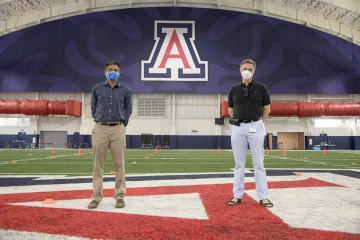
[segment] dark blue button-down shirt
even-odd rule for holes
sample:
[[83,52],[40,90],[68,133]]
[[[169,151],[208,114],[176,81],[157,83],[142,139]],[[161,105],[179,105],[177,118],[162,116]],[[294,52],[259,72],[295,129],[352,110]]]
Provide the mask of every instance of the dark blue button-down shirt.
[[91,108],[92,116],[95,122],[116,122],[123,121],[125,126],[127,126],[130,117],[132,113],[132,93],[131,89],[126,86],[122,84],[117,83],[113,88],[105,81],[94,86],[92,91],[91,102]]

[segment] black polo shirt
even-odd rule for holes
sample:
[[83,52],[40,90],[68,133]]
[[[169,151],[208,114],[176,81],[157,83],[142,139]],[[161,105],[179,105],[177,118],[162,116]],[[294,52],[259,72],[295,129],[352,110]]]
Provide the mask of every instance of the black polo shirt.
[[234,108],[234,117],[243,120],[256,120],[262,117],[262,110],[263,106],[269,105],[271,103],[269,94],[266,86],[253,80],[247,86],[242,82],[233,86],[230,91],[228,101],[228,107]]

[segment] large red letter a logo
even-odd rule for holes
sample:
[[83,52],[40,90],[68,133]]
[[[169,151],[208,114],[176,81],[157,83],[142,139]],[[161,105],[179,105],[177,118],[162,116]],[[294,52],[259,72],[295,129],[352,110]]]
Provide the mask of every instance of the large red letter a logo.
[[[184,68],[191,68],[188,62],[183,49],[180,42],[175,29],[174,30],[166,50],[163,58],[160,65],[159,64],[159,68],[165,68],[166,63],[169,58],[180,58],[182,61],[184,65]],[[173,49],[174,45],[176,45],[178,52],[178,54],[171,54],[171,50]]]

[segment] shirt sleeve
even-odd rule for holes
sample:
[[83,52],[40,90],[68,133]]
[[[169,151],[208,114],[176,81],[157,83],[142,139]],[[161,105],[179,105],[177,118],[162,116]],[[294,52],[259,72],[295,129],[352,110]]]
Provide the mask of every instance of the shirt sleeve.
[[271,103],[270,96],[268,90],[264,84],[263,87],[263,106],[269,105]]
[[91,110],[92,116],[94,119],[96,110],[97,99],[95,87],[94,87],[92,91],[91,100]]
[[126,114],[126,118],[124,124],[125,128],[128,125],[129,119],[132,113],[132,91],[130,90],[128,95],[126,96],[124,106],[125,104]]
[[233,108],[234,108],[233,96],[234,88],[235,87],[232,87],[229,94],[228,101],[228,107]]

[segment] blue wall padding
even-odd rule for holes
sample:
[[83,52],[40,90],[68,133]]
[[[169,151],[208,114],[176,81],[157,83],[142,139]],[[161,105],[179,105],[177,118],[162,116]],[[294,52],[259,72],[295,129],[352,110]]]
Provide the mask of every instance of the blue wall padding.
[[[170,136],[170,149],[216,149],[218,148],[223,149],[231,149],[231,136],[186,136],[181,135],[177,136]],[[360,150],[360,136],[328,136],[328,141],[332,144],[336,145],[335,149],[348,150]],[[138,149],[141,145],[141,135],[127,135],[126,140],[127,148]],[[15,148],[18,146],[16,145],[17,135],[15,134],[2,134],[0,137],[0,148],[3,148],[4,146],[3,142],[11,142],[10,148]],[[320,145],[320,136],[305,136],[305,149],[312,149],[316,145]],[[79,138],[83,144],[82,145],[83,149],[85,147],[85,143],[88,143],[90,149],[92,147],[91,142],[92,142],[91,135],[80,135]],[[26,135],[26,143],[32,143],[33,136],[37,136],[36,137],[37,144],[39,141],[39,134],[34,135],[33,134],[29,135]],[[277,136],[273,136],[273,149],[277,149]],[[264,142],[264,150],[267,146],[267,137],[265,137]],[[68,142],[73,140],[73,135],[68,135]],[[309,139],[312,139],[312,145],[309,145]],[[154,144],[155,142],[155,134],[154,136]]]

